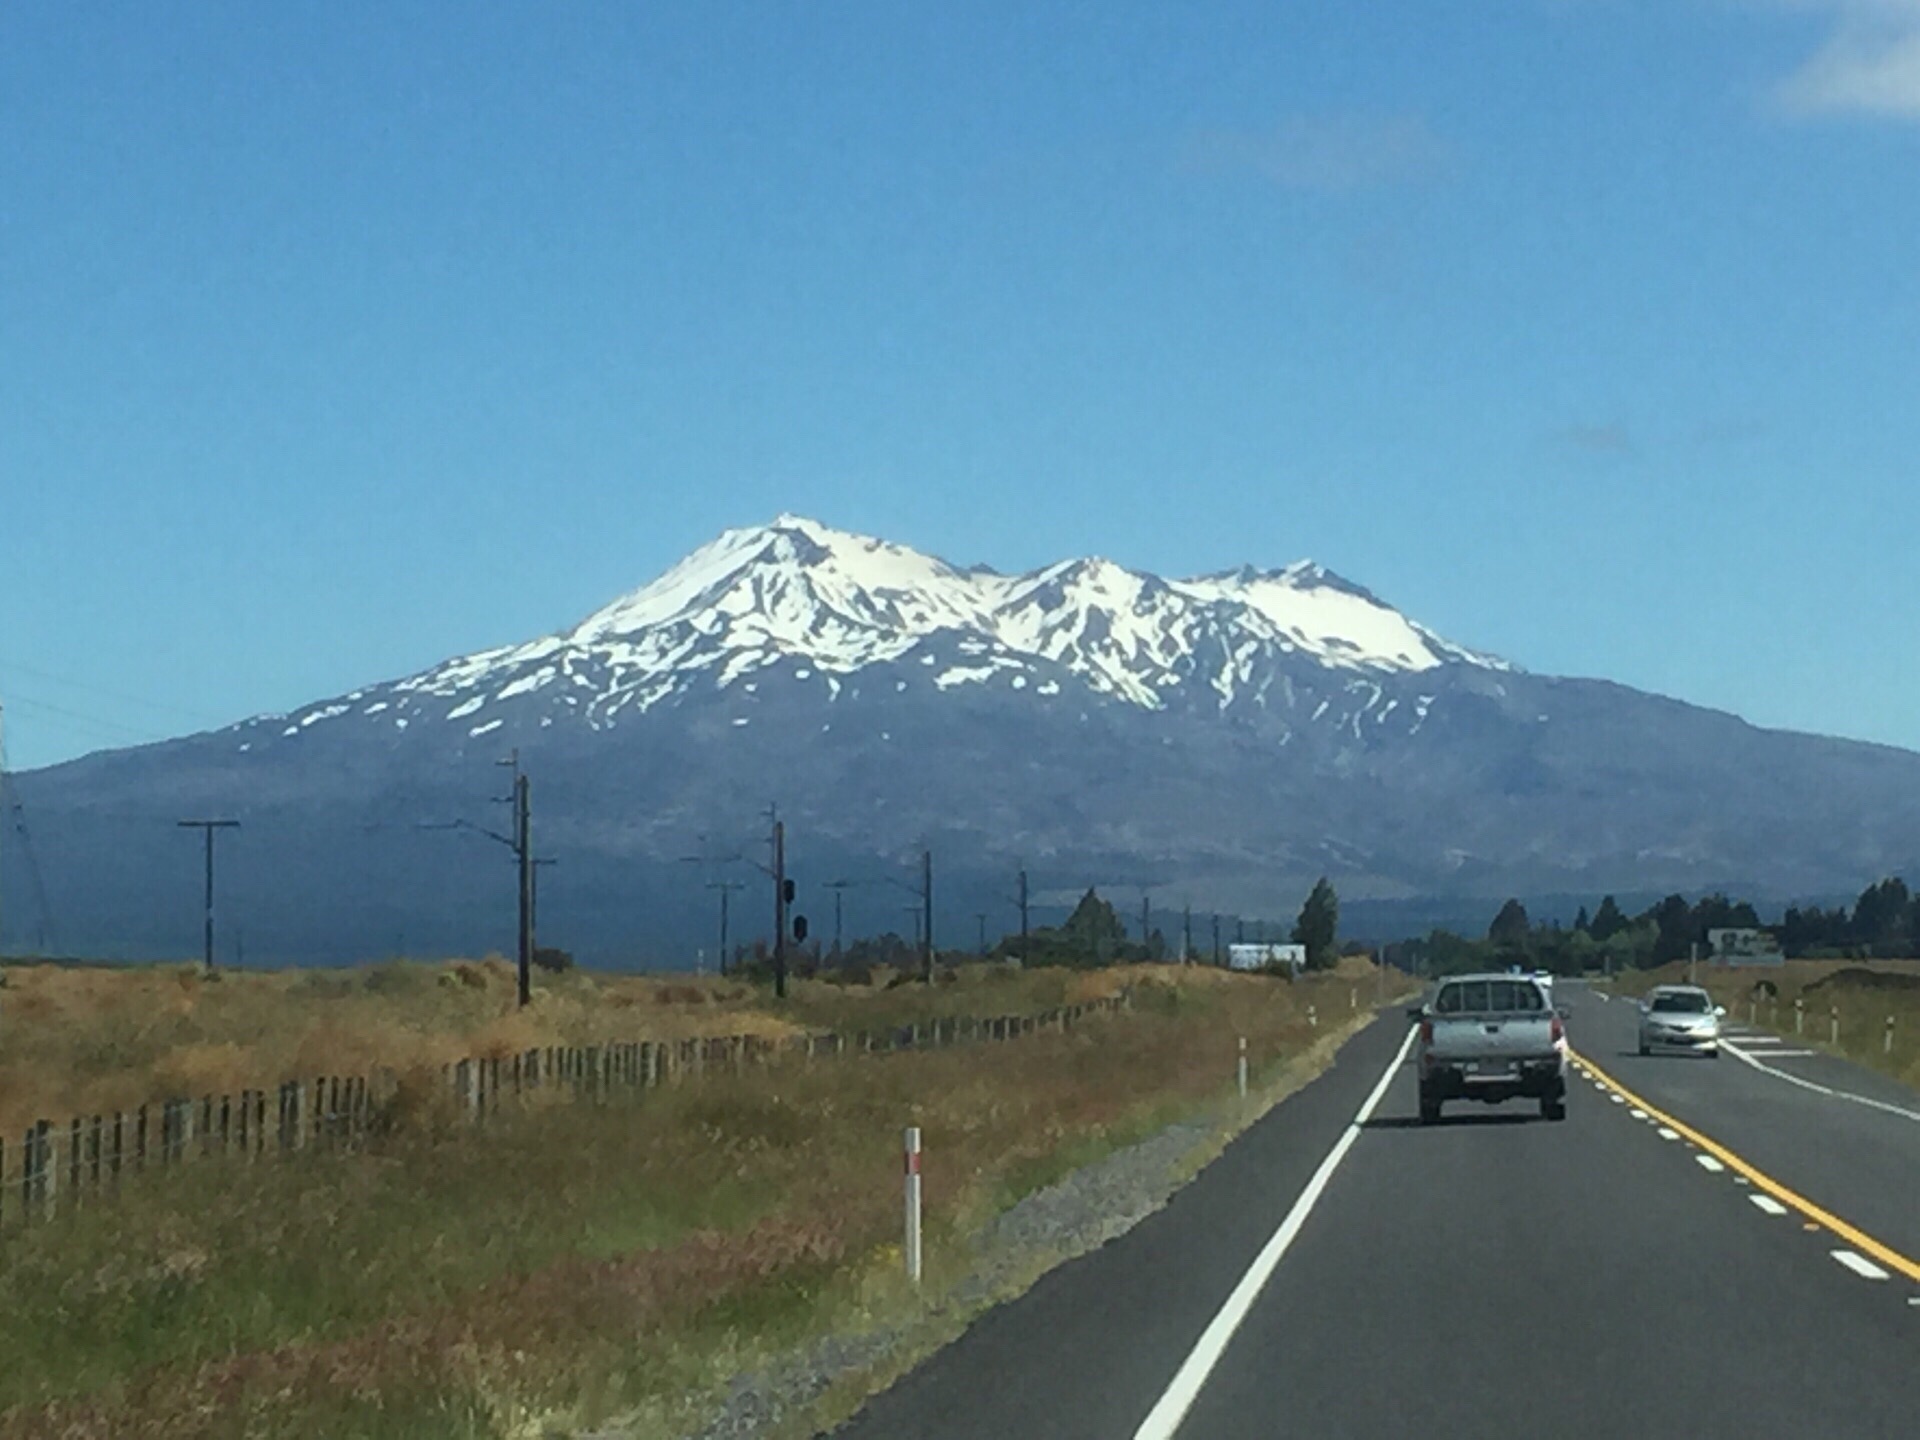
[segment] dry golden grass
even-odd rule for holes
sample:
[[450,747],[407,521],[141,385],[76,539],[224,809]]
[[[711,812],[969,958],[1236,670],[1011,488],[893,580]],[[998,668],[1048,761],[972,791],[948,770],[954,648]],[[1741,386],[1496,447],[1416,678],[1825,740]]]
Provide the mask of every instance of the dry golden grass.
[[[643,1433],[672,1433],[692,1397],[826,1325],[925,1305],[898,1281],[899,1126],[918,1123],[926,1136],[930,1294],[965,1261],[967,1233],[1012,1200],[1073,1166],[1194,1110],[1228,1105],[1237,1037],[1247,1036],[1258,1083],[1319,1056],[1334,1025],[1354,1021],[1352,981],[1331,976],[1299,983],[1162,967],[1103,975],[966,975],[946,986],[820,997],[834,1005],[946,1005],[970,993],[1021,1002],[972,1013],[1018,1013],[1052,992],[1135,986],[1132,1010],[1018,1040],[881,1056],[782,1060],[770,1069],[718,1075],[611,1104],[504,1113],[486,1129],[402,1130],[363,1153],[254,1164],[192,1163],[128,1190],[122,1200],[14,1233],[0,1257],[0,1433],[25,1436],[517,1436],[573,1432],[624,1412],[669,1417]],[[727,997],[677,1002],[728,1029],[752,1007]]]
[[1184,974],[1186,984],[1212,984],[1212,971],[1146,966],[1028,973],[998,965],[958,966],[931,990],[913,983],[888,988],[885,970],[868,987],[796,979],[788,1002],[776,1005],[768,988],[716,977],[619,975],[588,972],[536,976],[533,1004],[518,1008],[513,965],[497,956],[478,961],[392,962],[349,969],[204,972],[198,964],[122,968],[15,964],[0,970],[0,1137],[17,1136],[34,1122],[126,1110],[170,1098],[230,1094],[312,1076],[430,1072],[458,1059],[501,1057],[539,1047],[745,1034],[775,1038],[797,1030],[878,1028],[936,1016],[1016,1014],[1107,997],[1158,971]]
[[270,1087],[288,1078],[414,1070],[473,1056],[501,1055],[536,1047],[743,1033],[771,1036],[791,1032],[792,1022],[770,1013],[753,987],[728,981],[585,974],[537,977],[533,1005],[518,1009],[512,965],[501,959],[437,964],[394,962],[355,969],[203,974],[197,964],[126,968],[9,964],[0,974],[0,1136],[17,1135],[34,1121],[128,1109],[167,1098]]

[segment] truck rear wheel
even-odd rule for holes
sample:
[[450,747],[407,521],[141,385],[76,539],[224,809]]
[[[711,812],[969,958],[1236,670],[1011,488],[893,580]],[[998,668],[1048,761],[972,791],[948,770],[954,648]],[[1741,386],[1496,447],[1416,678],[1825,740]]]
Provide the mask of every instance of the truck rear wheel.
[[1547,1121],[1563,1121],[1566,1116],[1566,1107],[1564,1093],[1543,1097],[1541,1101],[1541,1114]]
[[1437,1123],[1441,1117],[1441,1101],[1422,1093],[1419,1102],[1419,1118],[1422,1125],[1431,1125]]

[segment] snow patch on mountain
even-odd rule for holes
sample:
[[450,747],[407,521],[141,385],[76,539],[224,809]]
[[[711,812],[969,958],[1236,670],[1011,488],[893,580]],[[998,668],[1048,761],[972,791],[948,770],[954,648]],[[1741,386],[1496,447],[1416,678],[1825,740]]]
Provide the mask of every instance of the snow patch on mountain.
[[[1058,695],[1062,672],[1107,698],[1160,710],[1181,696],[1217,707],[1295,699],[1289,663],[1368,683],[1371,699],[1338,717],[1358,734],[1358,718],[1384,699],[1377,680],[1458,666],[1506,671],[1505,662],[1456,646],[1312,561],[1266,571],[1251,568],[1171,581],[1099,558],[1064,561],[1024,575],[1004,576],[986,567],[959,568],[909,548],[785,514],[770,525],[727,531],[651,583],[601,608],[568,631],[455,659],[386,688],[380,703],[397,729],[427,700],[448,720],[467,719],[495,704],[533,699],[605,727],[705,685],[725,691],[784,665],[797,683],[822,683],[833,701],[847,676],[918,656],[939,691],[999,683],[1042,697]],[[293,720],[299,728],[346,708],[317,706]]]

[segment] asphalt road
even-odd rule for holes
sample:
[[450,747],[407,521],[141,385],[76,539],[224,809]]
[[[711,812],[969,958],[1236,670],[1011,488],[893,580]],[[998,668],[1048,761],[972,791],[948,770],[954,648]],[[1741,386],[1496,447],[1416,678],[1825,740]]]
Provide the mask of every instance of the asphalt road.
[[[1450,1107],[1446,1124],[1418,1126],[1412,1067],[1395,1063],[1407,1027],[1396,1011],[1350,1042],[1331,1071],[1268,1115],[1160,1212],[1118,1241],[1053,1273],[877,1398],[839,1433],[850,1439],[1025,1437],[1502,1436],[1909,1437],[1920,1433],[1920,1131],[1920,1121],[1804,1088],[1735,1058],[1638,1057],[1632,1006],[1562,986],[1574,1046],[1617,1084],[1697,1134],[1705,1149],[1582,1076],[1563,1124],[1542,1122],[1531,1104]],[[1920,1099],[1819,1056],[1765,1062],[1885,1102],[1920,1111]],[[1907,1263],[1880,1265],[1845,1235],[1771,1198],[1786,1193]],[[1262,1285],[1246,1278],[1280,1229],[1293,1234]],[[1183,1379],[1192,1402],[1168,1427],[1167,1392]],[[1377,1091],[1377,1107],[1357,1130],[1354,1119]],[[1228,1323],[1236,1288],[1251,1302]]]

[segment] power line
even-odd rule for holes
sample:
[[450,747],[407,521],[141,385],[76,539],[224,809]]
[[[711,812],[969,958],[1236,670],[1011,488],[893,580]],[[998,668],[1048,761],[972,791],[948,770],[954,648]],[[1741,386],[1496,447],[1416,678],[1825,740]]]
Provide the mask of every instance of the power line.
[[56,674],[4,657],[0,657],[0,671],[22,674],[54,685],[181,718],[212,726],[221,726],[232,722],[203,712]]
[[139,729],[70,709],[11,690],[11,703],[27,710],[57,717],[108,738],[142,742],[153,738],[152,731]]

